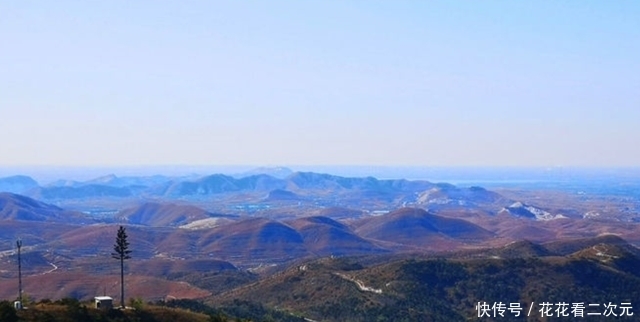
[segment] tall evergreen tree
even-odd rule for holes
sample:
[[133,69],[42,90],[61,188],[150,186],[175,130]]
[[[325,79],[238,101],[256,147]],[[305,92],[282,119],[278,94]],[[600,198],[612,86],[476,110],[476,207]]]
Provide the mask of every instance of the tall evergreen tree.
[[115,259],[120,260],[121,268],[121,307],[123,308],[125,307],[124,292],[124,260],[132,258],[130,256],[131,250],[129,250],[129,243],[127,239],[126,229],[121,225],[117,233],[116,242],[114,245],[114,251],[111,256]]

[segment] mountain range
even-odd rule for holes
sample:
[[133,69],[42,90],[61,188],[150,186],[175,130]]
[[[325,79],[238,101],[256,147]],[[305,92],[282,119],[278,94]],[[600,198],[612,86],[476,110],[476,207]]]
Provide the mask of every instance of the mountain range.
[[[512,205],[496,214],[469,214],[463,211],[441,212],[415,207],[403,207],[383,213],[371,213],[345,208],[297,209],[297,216],[266,216],[223,214],[211,212],[183,201],[179,203],[143,201],[116,212],[111,217],[96,217],[86,213],[65,209],[23,196],[9,193],[0,193],[0,221],[6,229],[0,229],[0,240],[8,241],[22,235],[40,249],[59,248],[70,256],[110,253],[109,239],[117,225],[126,225],[131,232],[132,242],[137,244],[138,257],[147,258],[161,256],[183,258],[218,258],[244,267],[288,261],[301,258],[336,255],[357,255],[414,251],[425,252],[475,248],[504,244],[514,240],[525,239],[542,242],[569,238],[594,237],[604,233],[615,233],[632,242],[640,241],[640,227],[619,222],[565,217],[537,219],[534,214],[538,208],[524,204]],[[531,215],[516,212],[512,209],[522,209]],[[49,230],[55,224],[56,231]],[[494,198],[502,202],[505,198]]]
[[[162,301],[172,298],[197,299],[214,306],[231,308],[232,314],[265,320],[265,314],[282,314],[319,321],[422,320],[468,320],[474,315],[473,306],[477,301],[497,301],[500,297],[525,304],[534,300],[579,299],[572,295],[582,292],[590,299],[623,301],[638,294],[632,288],[639,285],[637,268],[640,263],[640,225],[634,220],[634,201],[614,196],[570,195],[544,191],[489,190],[478,186],[464,187],[418,180],[382,180],[371,177],[353,178],[308,172],[281,172],[279,177],[257,172],[246,176],[217,174],[176,178],[160,176],[136,177],[105,176],[84,182],[62,181],[42,187],[26,177],[12,177],[0,182],[11,182],[10,188],[21,192],[0,192],[0,298],[10,298],[15,292],[15,239],[21,239],[25,291],[36,299],[70,297],[86,300],[99,293],[115,293],[120,265],[110,257],[118,226],[126,227],[133,256],[127,263],[127,284],[131,293],[149,300]],[[180,302],[199,307],[204,303]]]
[[[165,219],[177,226],[188,224],[194,219],[205,219],[207,213],[242,215],[250,214],[267,217],[295,218],[309,211],[335,208],[350,209],[350,211],[381,212],[407,207],[423,208],[435,213],[470,211],[478,211],[492,215],[503,213],[536,220],[550,220],[562,218],[592,217],[601,214],[593,209],[553,209],[516,199],[479,187],[459,187],[444,183],[432,183],[427,181],[396,179],[382,180],[371,177],[356,178],[309,172],[296,172],[280,171],[286,177],[276,177],[262,173],[253,174],[243,177],[235,177],[222,174],[214,174],[205,176],[169,177],[159,175],[142,177],[120,177],[109,175],[82,182],[63,180],[41,186],[27,176],[0,177],[0,191],[5,190],[10,193],[18,191],[22,195],[67,209],[104,217],[109,217],[116,213],[120,213],[119,219],[131,217],[129,223],[148,224],[142,216],[146,213],[150,214],[156,210],[149,210],[155,204],[174,204],[204,208],[204,212],[182,220]],[[147,207],[129,215],[126,211],[135,212],[137,207]],[[168,223],[158,222],[152,225],[164,225]]]

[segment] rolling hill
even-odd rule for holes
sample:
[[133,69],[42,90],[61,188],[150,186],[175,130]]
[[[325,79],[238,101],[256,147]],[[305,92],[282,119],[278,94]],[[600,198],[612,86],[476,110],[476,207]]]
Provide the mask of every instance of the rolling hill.
[[457,207],[472,208],[482,206],[500,209],[504,204],[510,201],[498,193],[479,187],[459,188],[453,185],[440,183],[435,187],[420,193],[417,198],[416,204],[432,208],[453,207]]
[[34,199],[24,196],[6,192],[0,194],[0,220],[40,221],[73,222],[75,223],[90,222],[90,218],[80,213],[64,210],[56,206],[38,201]]
[[447,248],[454,244],[475,241],[481,241],[493,237],[492,233],[474,224],[461,219],[443,217],[432,214],[422,209],[414,208],[403,208],[387,214],[365,218],[354,223],[356,233],[363,237],[406,245],[416,246],[427,249],[432,248]]
[[120,211],[115,217],[119,221],[140,225],[164,227],[168,226],[173,227],[184,225],[203,219],[210,218],[212,214],[200,208],[190,205],[181,205],[165,203],[148,202],[137,206]]
[[275,262],[302,257],[308,255],[302,236],[293,228],[280,222],[270,220],[263,218],[252,218],[217,227],[203,233],[196,244],[203,254],[214,254],[219,258],[232,261],[253,262],[261,263],[266,261]]
[[303,238],[305,246],[310,252],[320,256],[337,255],[337,256],[363,254],[382,253],[387,251],[376,245],[370,241],[358,236],[345,225],[327,217],[317,216],[300,218],[287,223],[297,230]]

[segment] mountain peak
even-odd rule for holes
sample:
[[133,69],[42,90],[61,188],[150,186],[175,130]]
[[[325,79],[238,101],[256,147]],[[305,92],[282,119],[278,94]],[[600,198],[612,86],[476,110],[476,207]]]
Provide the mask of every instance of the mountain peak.
[[38,183],[32,178],[28,176],[22,175],[17,175],[1,178],[0,179],[0,191],[16,193],[23,193],[31,189],[38,187]]

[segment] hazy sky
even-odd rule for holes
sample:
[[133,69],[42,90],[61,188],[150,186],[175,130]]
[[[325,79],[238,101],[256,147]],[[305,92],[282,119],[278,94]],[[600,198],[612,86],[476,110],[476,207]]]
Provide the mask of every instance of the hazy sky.
[[640,1],[164,1],[59,1],[0,1],[0,135],[2,139],[0,165],[75,165],[96,166],[249,164],[253,165],[338,164],[444,166],[640,166]]

